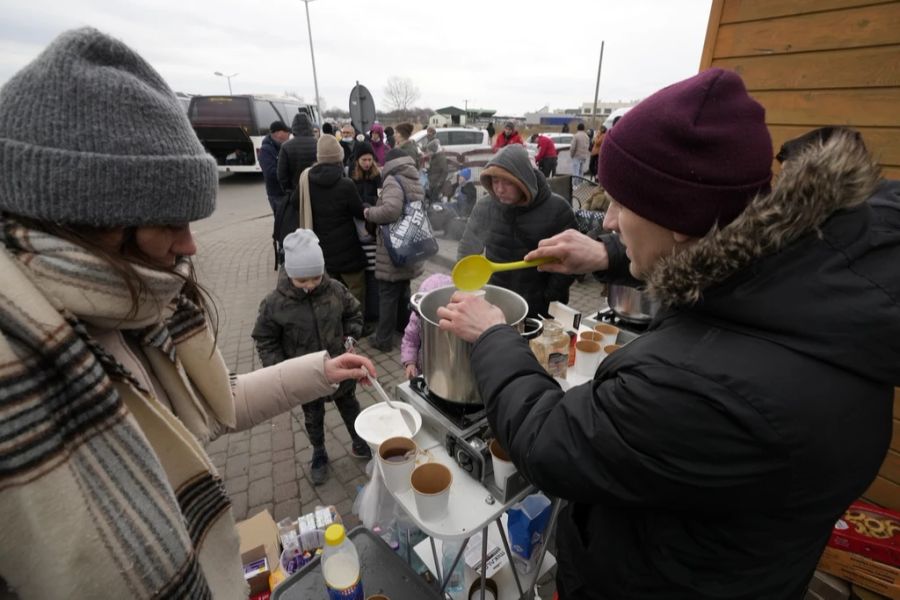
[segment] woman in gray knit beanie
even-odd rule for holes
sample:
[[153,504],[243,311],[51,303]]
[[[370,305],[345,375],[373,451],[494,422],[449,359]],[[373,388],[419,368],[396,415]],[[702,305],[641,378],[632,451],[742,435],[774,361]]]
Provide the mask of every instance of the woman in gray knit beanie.
[[249,428],[291,408],[332,392],[334,383],[375,371],[371,361],[353,354],[330,358],[322,351],[247,374],[231,376],[218,349],[190,259],[196,250],[189,223],[213,213],[217,188],[216,164],[204,151],[173,92],[151,66],[121,42],[88,27],[62,34],[0,90],[0,241],[0,431],[0,509],[5,524],[0,535],[0,576],[23,598],[147,598],[151,597],[246,598],[248,591],[241,567],[238,538],[228,496],[202,445],[221,434]]

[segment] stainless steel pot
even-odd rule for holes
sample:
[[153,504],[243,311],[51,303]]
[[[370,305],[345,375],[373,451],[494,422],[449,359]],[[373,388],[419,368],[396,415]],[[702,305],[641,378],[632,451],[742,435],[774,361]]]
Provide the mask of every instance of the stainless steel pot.
[[608,304],[611,310],[621,319],[627,322],[638,324],[648,324],[656,314],[659,308],[659,302],[650,298],[646,292],[637,288],[616,284],[609,284],[607,294]]
[[[438,325],[437,309],[448,304],[457,289],[451,286],[436,289],[426,293],[416,293],[411,298],[411,304],[421,319],[422,361],[422,372],[429,390],[439,397],[449,402],[461,404],[482,404],[470,366],[471,344],[446,331],[441,330]],[[527,302],[519,295],[511,291],[497,286],[488,285],[484,287],[486,301],[500,308],[506,318],[507,324],[516,327],[526,339],[540,335],[542,324],[538,319],[526,319],[528,308]]]

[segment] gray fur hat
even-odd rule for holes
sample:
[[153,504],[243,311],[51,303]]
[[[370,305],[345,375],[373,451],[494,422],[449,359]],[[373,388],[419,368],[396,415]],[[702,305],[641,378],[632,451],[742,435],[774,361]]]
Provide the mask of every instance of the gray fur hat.
[[144,60],[124,44],[90,27],[61,33],[38,57],[15,74],[0,91],[0,210],[41,220],[101,227],[181,224],[209,216],[214,211],[218,180],[215,160],[204,151],[179,101],[160,75]]

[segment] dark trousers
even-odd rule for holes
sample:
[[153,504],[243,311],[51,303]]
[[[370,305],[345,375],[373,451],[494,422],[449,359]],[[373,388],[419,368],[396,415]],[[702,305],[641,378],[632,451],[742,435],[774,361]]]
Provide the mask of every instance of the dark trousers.
[[540,170],[545,177],[549,177],[555,175],[557,167],[558,159],[557,157],[546,157],[541,159],[539,166]]
[[398,332],[403,332],[409,319],[410,281],[404,280],[392,282],[379,280],[379,318],[375,337],[377,345],[384,346],[393,346],[393,333]]
[[274,216],[276,214],[278,206],[283,200],[286,196],[267,196],[268,202],[271,208]]
[[375,276],[375,271],[365,270],[365,293],[366,295],[364,309],[364,318],[366,322],[376,322],[379,317],[379,283]]
[[323,447],[325,442],[324,433],[325,402],[328,398],[334,402],[354,443],[361,440],[355,431],[354,422],[360,411],[360,405],[355,396],[355,381],[344,381],[336,393],[328,397],[320,398],[302,405],[305,427],[311,443],[314,447]]

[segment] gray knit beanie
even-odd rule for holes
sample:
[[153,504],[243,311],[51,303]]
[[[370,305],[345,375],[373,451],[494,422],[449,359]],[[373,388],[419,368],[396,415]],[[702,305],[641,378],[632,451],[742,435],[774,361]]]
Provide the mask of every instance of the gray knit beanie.
[[209,216],[215,208],[218,175],[215,160],[206,153],[193,130],[181,104],[159,74],[137,54],[121,42],[89,27],[60,34],[38,57],[12,77],[0,91],[0,210],[41,220],[101,227],[182,224]]
[[323,275],[324,271],[324,261],[323,252],[317,236],[311,229],[298,229],[285,237],[283,244],[285,255],[284,268],[290,278],[308,278]]
[[343,148],[333,135],[324,134],[319,139],[317,143],[317,163],[342,163],[344,156]]

